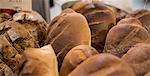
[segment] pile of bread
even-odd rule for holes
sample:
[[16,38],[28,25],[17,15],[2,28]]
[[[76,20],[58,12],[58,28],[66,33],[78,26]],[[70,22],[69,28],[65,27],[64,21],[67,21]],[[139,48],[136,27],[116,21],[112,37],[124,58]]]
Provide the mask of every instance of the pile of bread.
[[2,11],[0,9],[0,76],[150,76],[150,21],[149,23],[150,17],[150,11],[143,9],[135,11],[132,13],[128,13],[120,9],[115,8],[115,7],[107,5],[101,2],[95,2],[90,3],[86,2],[76,2],[67,8],[63,10],[61,14],[53,19],[50,24],[47,24],[43,18],[37,13],[32,11],[18,11],[12,14],[10,12]]

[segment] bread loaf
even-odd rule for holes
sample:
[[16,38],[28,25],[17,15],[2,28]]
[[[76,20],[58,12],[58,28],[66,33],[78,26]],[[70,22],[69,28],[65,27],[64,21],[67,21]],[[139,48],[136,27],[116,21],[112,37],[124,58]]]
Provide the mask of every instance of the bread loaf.
[[110,53],[119,57],[121,57],[126,53],[127,53],[128,50],[136,44],[139,43],[150,43],[150,35],[149,35],[147,30],[141,26],[139,21],[137,19],[133,18],[126,18],[122,20],[108,32],[105,44],[104,52]]
[[[0,60],[4,61],[2,62],[4,63],[0,65],[8,65],[9,69],[10,67],[11,69],[13,73],[13,74],[17,75],[19,72],[21,66],[24,61],[24,57],[23,59],[22,55],[20,55],[16,49],[12,46],[6,38],[5,36],[1,35],[0,36]],[[1,71],[2,69],[3,68],[0,68]],[[6,69],[4,68],[4,66],[3,69]],[[7,67],[5,68],[7,69]]]
[[96,55],[92,57],[89,58],[82,63],[78,66],[77,67],[77,68],[72,71],[68,76],[134,76],[133,70],[130,68],[128,64],[117,57],[110,54],[99,54],[101,55]]
[[48,46],[45,46],[41,48],[27,48],[29,49],[25,50],[24,55],[26,58],[26,60],[23,66],[19,76],[58,76],[58,72],[57,68],[58,69],[57,65],[57,61],[56,56],[53,49],[52,49],[51,45],[46,45]]
[[98,50],[100,52],[102,52],[103,48],[104,48],[106,36],[109,30],[116,24],[116,20],[115,15],[116,15],[115,11],[108,6],[100,2],[86,3],[88,2],[77,2],[72,8],[79,13],[83,14],[86,18],[89,24],[90,29],[92,34],[92,41],[91,39],[92,43],[91,41],[92,46]]
[[32,36],[33,36],[40,46],[43,46],[44,45],[44,41],[46,37],[46,33],[47,27],[46,21],[36,12],[34,11],[22,11],[20,12],[19,12],[13,15],[13,20],[17,22],[18,22],[27,29]]
[[[67,12],[67,11],[61,14],[54,19],[50,25],[48,29],[48,34],[47,38],[45,42],[47,44],[51,44],[53,47],[57,56],[59,64],[59,68],[60,67],[63,60],[66,54],[74,47],[82,44],[89,45],[90,45],[91,39],[91,33],[86,20],[85,17],[80,14],[77,13],[70,9],[72,11]],[[59,56],[58,54],[59,52]]]
[[38,43],[37,42],[31,34],[23,27],[22,26],[22,25],[14,21],[7,21],[1,24],[0,25],[0,29],[4,29],[2,28],[8,29],[4,32],[5,34],[5,36],[9,42],[13,45],[18,52],[21,53],[26,49],[24,48],[33,47],[39,47]]
[[95,55],[99,53],[93,48],[87,45],[80,45],[78,46],[77,46],[73,48],[68,52],[63,61],[62,66],[60,70],[60,76],[66,76],[71,72],[79,65],[83,62],[90,57],[94,56]]
[[124,60],[132,67],[134,71],[136,76],[145,76],[143,75],[147,73],[150,72],[150,66],[149,68],[150,64],[150,44],[140,43],[138,44],[137,44],[128,51],[122,58]]

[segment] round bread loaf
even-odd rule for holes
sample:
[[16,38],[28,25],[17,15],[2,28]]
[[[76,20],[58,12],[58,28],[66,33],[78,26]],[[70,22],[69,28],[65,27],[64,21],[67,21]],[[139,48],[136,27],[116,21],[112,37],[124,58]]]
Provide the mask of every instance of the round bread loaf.
[[111,29],[107,35],[106,41],[105,44],[104,52],[110,53],[119,57],[121,57],[126,53],[127,53],[128,50],[136,44],[139,43],[150,43],[150,35],[149,35],[147,30],[141,26],[139,21],[137,19],[133,18],[126,18],[122,20],[119,23]]
[[70,50],[65,57],[63,61],[62,66],[60,70],[60,76],[66,76],[71,72],[79,65],[84,61],[90,57],[99,53],[93,48],[88,45],[80,45],[78,46],[77,46]]
[[138,44],[137,44],[128,51],[122,58],[124,60],[132,67],[136,75],[137,76],[145,76],[143,75],[149,72],[150,72],[150,44],[140,43]]
[[74,69],[68,76],[134,76],[133,70],[130,68],[128,64],[117,57],[110,54],[99,54],[101,55],[96,55],[92,57],[89,58]]
[[43,46],[44,45],[44,41],[46,38],[46,34],[47,26],[46,21],[42,18],[43,17],[36,12],[32,11],[22,11],[20,12],[19,12],[13,15],[13,20],[17,22],[18,22],[27,29],[32,36],[33,36],[40,46]]

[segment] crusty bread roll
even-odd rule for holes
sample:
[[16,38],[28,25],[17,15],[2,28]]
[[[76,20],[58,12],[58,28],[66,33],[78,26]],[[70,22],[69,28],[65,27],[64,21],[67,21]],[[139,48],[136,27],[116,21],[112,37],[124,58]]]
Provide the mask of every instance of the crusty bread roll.
[[98,54],[100,55],[96,55],[92,57],[91,57],[82,63],[73,70],[68,76],[134,76],[133,70],[130,68],[128,64],[117,57],[110,54]]
[[48,46],[45,46],[41,48],[29,48],[25,50],[24,55],[26,58],[26,60],[24,64],[20,74],[19,76],[58,76],[58,72],[57,68],[58,69],[57,65],[57,61],[56,56],[53,49],[52,49],[51,45],[46,45]]
[[84,61],[90,57],[94,55],[98,54],[98,51],[97,51],[93,48],[88,45],[80,45],[78,46],[77,46],[73,48],[68,52],[63,61],[62,66],[60,70],[60,76],[66,76],[71,72],[79,65]]
[[58,56],[57,54],[59,65],[59,69],[61,65],[61,64],[63,60],[63,59],[68,52],[69,51],[74,47],[79,45],[81,44],[90,45],[91,41],[91,33],[86,20],[85,17],[80,14],[77,13],[70,9],[62,13],[54,19],[54,22],[52,19],[52,22],[49,27],[48,30],[48,35],[46,41],[45,39],[45,44],[50,44],[52,45],[54,49],[56,54],[60,53],[59,54]]
[[134,18],[126,18],[122,20],[108,32],[107,37],[105,43],[104,53],[105,52],[110,53],[115,55],[119,57],[121,57],[126,53],[127,53],[128,50],[136,44],[139,43],[150,43],[150,35],[149,35],[147,30],[140,25],[139,21]]
[[133,69],[136,75],[137,76],[145,76],[143,75],[149,72],[150,72],[150,44],[140,43],[138,44],[137,44],[128,51],[122,58],[124,60],[129,64],[130,64],[130,65]]

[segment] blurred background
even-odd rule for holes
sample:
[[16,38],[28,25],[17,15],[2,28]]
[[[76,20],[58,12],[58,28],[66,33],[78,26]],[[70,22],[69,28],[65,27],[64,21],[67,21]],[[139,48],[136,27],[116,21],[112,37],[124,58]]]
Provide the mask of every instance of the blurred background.
[[[62,9],[61,7],[66,3],[69,3],[65,5],[69,5],[71,2],[76,1],[87,1],[91,2],[96,0],[32,0],[32,2],[33,10],[34,10],[38,12],[45,18],[47,22],[51,22],[49,21],[51,20],[56,16],[60,14]],[[147,9],[149,9],[150,7],[150,0],[100,0],[98,1],[103,1],[103,2],[112,6],[114,6],[127,12],[131,12],[135,10],[144,8],[145,3],[147,2]]]

